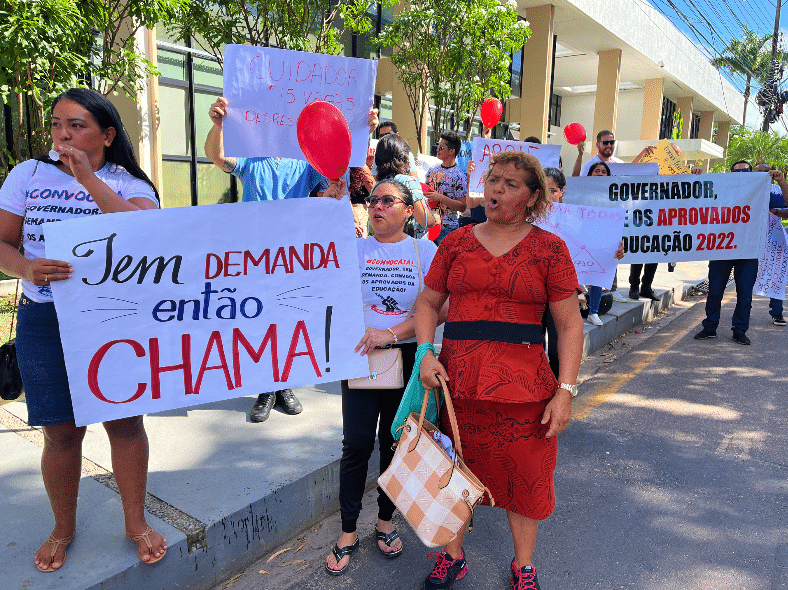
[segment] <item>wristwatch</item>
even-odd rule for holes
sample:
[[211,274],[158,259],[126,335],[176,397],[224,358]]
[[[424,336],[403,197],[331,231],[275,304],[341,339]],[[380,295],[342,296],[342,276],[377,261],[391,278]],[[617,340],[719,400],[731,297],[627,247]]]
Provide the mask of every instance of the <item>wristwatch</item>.
[[572,385],[564,383],[559,383],[559,389],[564,389],[570,392],[572,398],[576,397],[578,393],[578,388],[577,384],[572,384]]

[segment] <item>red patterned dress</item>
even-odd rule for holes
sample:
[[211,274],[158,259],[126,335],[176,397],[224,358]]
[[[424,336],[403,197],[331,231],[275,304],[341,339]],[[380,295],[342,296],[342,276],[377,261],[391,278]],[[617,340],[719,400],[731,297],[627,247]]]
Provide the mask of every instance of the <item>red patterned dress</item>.
[[[451,340],[444,338],[439,359],[450,375],[449,387],[457,416],[464,457],[469,467],[491,492],[497,506],[533,519],[547,519],[554,507],[553,472],[556,464],[557,438],[544,438],[549,426],[539,424],[544,409],[557,390],[558,384],[550,368],[543,346],[479,340]],[[481,320],[540,325],[545,304],[570,297],[578,286],[576,274],[569,252],[562,239],[535,226],[525,238],[507,253],[496,257],[486,250],[474,235],[472,226],[466,226],[449,234],[442,242],[424,281],[434,291],[450,294],[447,322]],[[440,423],[450,431],[444,405]]]

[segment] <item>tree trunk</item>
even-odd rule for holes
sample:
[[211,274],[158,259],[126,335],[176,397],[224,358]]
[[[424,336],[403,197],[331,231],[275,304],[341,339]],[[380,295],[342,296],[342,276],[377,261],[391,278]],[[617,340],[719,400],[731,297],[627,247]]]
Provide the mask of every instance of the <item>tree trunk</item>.
[[746,115],[749,98],[751,89],[750,90],[751,76],[747,74],[744,96],[744,104],[742,120],[742,125],[746,125]]

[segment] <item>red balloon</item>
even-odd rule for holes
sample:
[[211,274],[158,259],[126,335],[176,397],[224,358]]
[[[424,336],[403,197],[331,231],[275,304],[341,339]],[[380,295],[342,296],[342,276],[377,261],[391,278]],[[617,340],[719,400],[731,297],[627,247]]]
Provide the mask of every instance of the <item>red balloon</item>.
[[564,129],[564,136],[568,143],[572,145],[576,145],[585,141],[587,136],[585,128],[579,123],[575,122],[567,125]]
[[482,105],[480,114],[484,127],[489,128],[494,128],[501,119],[503,112],[503,106],[500,100],[494,97],[488,97]]
[[351,154],[352,140],[348,122],[342,113],[333,104],[323,101],[316,101],[305,106],[299,115],[296,127],[298,142],[306,160],[321,174],[331,180],[340,179],[348,169]]

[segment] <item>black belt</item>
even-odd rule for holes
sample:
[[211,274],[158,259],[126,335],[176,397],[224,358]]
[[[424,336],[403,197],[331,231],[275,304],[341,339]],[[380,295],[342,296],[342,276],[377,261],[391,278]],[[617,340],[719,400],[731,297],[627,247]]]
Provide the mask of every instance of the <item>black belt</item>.
[[483,321],[462,321],[446,322],[444,326],[443,337],[452,340],[470,340],[493,341],[520,344],[537,344],[544,345],[545,341],[542,331],[542,326],[537,324],[523,324],[495,321]]

